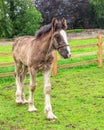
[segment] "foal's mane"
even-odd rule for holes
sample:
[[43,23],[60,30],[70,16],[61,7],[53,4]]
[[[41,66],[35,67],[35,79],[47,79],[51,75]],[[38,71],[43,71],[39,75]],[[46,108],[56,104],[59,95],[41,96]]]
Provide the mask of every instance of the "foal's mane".
[[42,27],[37,31],[35,37],[36,35],[36,39],[40,38],[41,37],[49,32],[50,32],[51,28],[52,28],[52,24],[47,24],[49,25],[46,25]]

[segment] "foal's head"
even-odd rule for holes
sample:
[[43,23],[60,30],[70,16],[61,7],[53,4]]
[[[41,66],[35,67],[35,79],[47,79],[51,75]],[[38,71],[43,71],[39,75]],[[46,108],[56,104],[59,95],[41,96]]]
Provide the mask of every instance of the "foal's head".
[[58,51],[63,58],[69,58],[71,55],[70,47],[69,47],[66,33],[65,31],[67,27],[66,21],[63,17],[63,19],[59,21],[55,18],[52,20],[52,26],[53,40],[54,40],[53,44],[53,48],[57,50],[58,50]]

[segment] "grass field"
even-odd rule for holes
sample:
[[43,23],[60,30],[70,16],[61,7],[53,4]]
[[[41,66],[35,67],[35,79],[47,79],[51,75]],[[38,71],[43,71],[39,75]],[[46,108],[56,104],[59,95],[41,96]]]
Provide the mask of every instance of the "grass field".
[[[50,121],[46,120],[46,118],[44,114],[44,105],[43,82],[43,78],[40,73],[39,75],[38,73],[37,80],[37,88],[34,95],[35,105],[37,107],[38,111],[33,113],[30,113],[26,110],[28,109],[28,105],[24,105],[20,106],[16,105],[15,100],[15,92],[16,90],[15,81],[14,77],[9,77],[1,78],[0,81],[0,130],[104,130],[104,119],[103,121],[104,115],[104,67],[100,68],[98,68],[97,62],[96,64],[87,65],[83,66],[70,68],[66,69],[61,69],[58,71],[58,75],[55,77],[51,77],[52,89],[51,96],[51,100],[53,108],[53,111],[58,118],[58,119],[54,121]],[[98,57],[96,56],[90,56],[90,57],[70,59],[71,60],[61,60],[57,63],[59,64],[74,63],[78,61],[85,61],[91,59],[95,59]],[[69,41],[71,46],[91,43],[95,43],[98,41],[95,39],[90,39],[88,40]],[[83,53],[93,51],[97,51],[97,50],[96,46],[95,48],[73,50],[73,54],[79,53]],[[11,51],[11,46],[2,47],[4,46],[0,47],[0,52],[6,52]],[[0,69],[0,73],[10,71],[14,71],[13,67],[8,67],[8,69],[6,68],[2,68]],[[0,62],[10,62],[13,60],[12,57],[8,60],[8,58],[2,57],[0,60]],[[26,98],[28,99],[28,84],[26,84],[25,87]],[[28,75],[27,78],[25,82],[28,83],[29,79]]]

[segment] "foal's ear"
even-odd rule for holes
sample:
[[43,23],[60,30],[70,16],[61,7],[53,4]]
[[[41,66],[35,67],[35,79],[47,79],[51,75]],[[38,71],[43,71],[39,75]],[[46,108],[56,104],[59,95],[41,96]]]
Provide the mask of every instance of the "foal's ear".
[[56,28],[56,24],[58,23],[58,20],[55,18],[53,18],[52,21],[52,28],[54,32]]
[[62,27],[65,31],[67,28],[67,24],[65,18],[63,18],[62,21]]

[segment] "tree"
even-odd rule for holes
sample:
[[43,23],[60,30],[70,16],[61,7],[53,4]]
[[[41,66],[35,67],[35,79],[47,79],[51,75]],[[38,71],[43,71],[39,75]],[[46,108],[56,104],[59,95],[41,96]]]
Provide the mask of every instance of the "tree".
[[104,0],[90,0],[90,3],[93,10],[95,16],[95,20],[97,20],[94,22],[97,22],[98,27],[103,28],[104,28]]
[[0,36],[3,37],[9,37],[25,35],[34,35],[36,30],[39,28],[41,21],[42,23],[42,18],[40,12],[36,10],[36,9],[33,4],[31,0],[2,0],[0,3],[0,13],[1,11],[0,20]]
[[4,3],[7,1],[1,0],[0,3],[0,36],[3,37],[8,36],[9,38],[12,34],[12,25],[11,21],[8,16],[8,12],[7,14],[8,10],[7,7],[7,3]]

